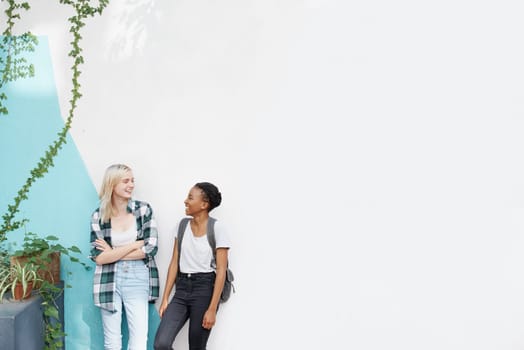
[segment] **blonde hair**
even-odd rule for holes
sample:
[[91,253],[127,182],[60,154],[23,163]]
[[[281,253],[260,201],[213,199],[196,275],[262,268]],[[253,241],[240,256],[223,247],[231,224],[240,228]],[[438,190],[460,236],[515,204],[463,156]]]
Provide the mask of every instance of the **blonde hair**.
[[112,205],[112,196],[114,187],[117,185],[126,174],[128,172],[132,169],[126,165],[122,164],[115,164],[108,167],[105,172],[99,194],[100,202],[100,212],[101,222],[108,222],[111,217],[114,213],[114,209]]

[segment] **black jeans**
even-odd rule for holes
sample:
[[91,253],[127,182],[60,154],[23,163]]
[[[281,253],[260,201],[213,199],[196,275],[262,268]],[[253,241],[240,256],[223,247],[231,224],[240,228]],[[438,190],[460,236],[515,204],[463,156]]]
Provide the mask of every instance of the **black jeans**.
[[189,318],[189,350],[205,350],[210,333],[211,331],[202,327],[203,317],[209,306],[213,291],[216,273],[212,273],[182,274],[177,278],[175,294],[164,313],[155,336],[154,347],[155,350],[171,350],[173,341],[185,323]]

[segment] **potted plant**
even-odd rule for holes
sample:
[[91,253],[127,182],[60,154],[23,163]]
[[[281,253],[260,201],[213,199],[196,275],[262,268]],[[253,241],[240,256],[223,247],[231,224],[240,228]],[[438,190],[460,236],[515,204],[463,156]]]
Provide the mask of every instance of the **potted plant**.
[[[37,267],[37,272],[40,282],[46,281],[51,284],[55,284],[60,281],[60,262],[61,256],[68,256],[72,262],[81,264],[87,270],[91,269],[88,265],[78,259],[74,254],[81,254],[81,250],[77,246],[65,247],[59,243],[59,238],[53,235],[49,235],[45,237],[40,237],[31,232],[26,232],[21,249],[14,251],[10,257],[10,265],[18,263],[31,263]],[[39,287],[41,284],[37,284]]]
[[11,291],[11,295],[14,300],[20,300],[29,298],[35,284],[40,281],[37,272],[39,267],[29,262],[23,264],[16,262],[8,268],[3,267],[2,275],[2,279],[0,282],[0,300],[2,300],[5,293],[9,290]]

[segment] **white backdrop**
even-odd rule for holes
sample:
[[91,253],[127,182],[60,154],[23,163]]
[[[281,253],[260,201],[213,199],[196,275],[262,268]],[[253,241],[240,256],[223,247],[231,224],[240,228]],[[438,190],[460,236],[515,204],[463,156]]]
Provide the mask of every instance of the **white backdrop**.
[[[84,34],[83,94],[72,134],[97,189],[106,166],[121,161],[133,166],[137,182],[136,197],[152,203],[159,221],[161,246],[158,259],[163,279],[171,251],[173,226],[183,213],[183,199],[194,182],[204,180],[216,183],[223,191],[223,205],[213,214],[228,224],[232,240],[231,263],[237,277],[237,293],[222,307],[209,349],[290,349],[515,350],[524,348],[524,179],[523,154],[524,98],[524,24],[522,17],[524,6],[521,1],[415,1],[257,0],[193,1],[113,0],[102,17],[90,20]],[[69,97],[66,17],[71,14],[52,0],[39,0],[20,26],[49,37],[63,114]],[[180,349],[187,349],[185,333],[176,342]]]

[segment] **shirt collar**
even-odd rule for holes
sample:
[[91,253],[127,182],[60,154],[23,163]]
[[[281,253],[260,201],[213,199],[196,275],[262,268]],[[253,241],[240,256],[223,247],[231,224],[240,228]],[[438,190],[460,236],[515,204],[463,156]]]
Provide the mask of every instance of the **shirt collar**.
[[127,211],[128,213],[132,213],[133,211],[134,204],[133,206],[134,201],[131,199],[129,199],[127,206]]

